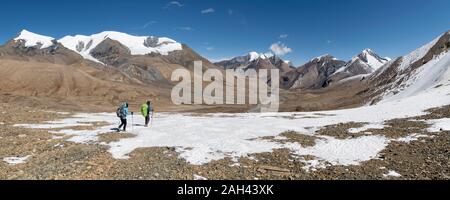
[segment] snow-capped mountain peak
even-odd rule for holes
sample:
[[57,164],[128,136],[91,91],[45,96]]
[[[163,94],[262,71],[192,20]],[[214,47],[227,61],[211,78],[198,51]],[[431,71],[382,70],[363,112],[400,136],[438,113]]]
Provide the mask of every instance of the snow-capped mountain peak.
[[271,53],[261,53],[253,52],[249,52],[248,54],[249,58],[249,62],[251,62],[258,59],[268,59],[274,57],[275,55]]
[[352,59],[352,62],[357,62],[355,61],[359,60],[366,64],[375,71],[389,61],[388,59],[384,58],[381,57],[374,52],[370,49],[364,49],[360,54]]
[[361,52],[364,54],[373,54],[374,53],[371,49],[367,48],[368,49],[365,49]]
[[25,47],[31,47],[40,46],[40,50],[41,49],[47,48],[53,45],[54,38],[33,33],[24,29],[24,30],[21,31],[15,39],[14,37],[14,41],[24,41],[25,43],[24,42]]
[[350,76],[354,76],[364,74],[368,74],[372,73],[378,69],[382,66],[386,64],[389,60],[381,57],[376,54],[375,52],[370,49],[365,49],[360,53],[354,57],[341,68],[334,73],[339,76],[337,77],[340,78],[345,78]]
[[252,51],[245,55],[236,57],[229,59],[220,61],[215,63],[218,66],[222,67],[226,69],[239,69],[237,68],[245,69],[250,67],[251,68],[260,68],[259,65],[267,65],[264,67],[270,66],[280,68],[287,65],[286,69],[292,65],[293,64],[288,61],[282,60],[282,59],[272,53],[268,52],[269,53],[259,53]]
[[129,49],[132,55],[144,55],[152,53],[156,53],[164,55],[168,55],[171,51],[182,50],[182,44],[176,42],[176,41],[169,38],[162,37],[160,38],[152,36],[137,36],[131,35],[124,33],[112,31],[107,31],[89,36],[82,35],[70,36],[66,36],[57,41],[67,48],[72,50],[78,53],[85,58],[91,60],[98,62],[100,62],[90,54],[92,50],[105,40],[108,39],[114,40],[120,43]]
[[250,61],[252,61],[258,59],[260,56],[260,54],[256,52],[249,52],[249,54],[248,54],[250,57]]
[[314,58],[309,61],[310,62],[325,62],[333,60],[339,60],[333,56],[329,54],[324,54],[326,55],[322,55]]

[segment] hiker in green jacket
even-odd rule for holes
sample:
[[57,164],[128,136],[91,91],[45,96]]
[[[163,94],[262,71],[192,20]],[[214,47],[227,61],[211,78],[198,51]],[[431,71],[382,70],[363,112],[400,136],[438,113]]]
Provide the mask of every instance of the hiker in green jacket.
[[150,101],[148,101],[142,105],[141,108],[141,114],[144,116],[145,120],[145,128],[146,126],[147,128],[150,121],[150,116],[152,111],[153,113],[153,109]]

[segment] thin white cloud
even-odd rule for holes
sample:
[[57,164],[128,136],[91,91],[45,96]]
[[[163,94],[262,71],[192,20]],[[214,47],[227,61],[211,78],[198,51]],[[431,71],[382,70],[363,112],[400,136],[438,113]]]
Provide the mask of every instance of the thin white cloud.
[[136,30],[140,30],[145,29],[152,25],[157,23],[157,21],[149,21],[147,22],[141,26],[134,27],[131,29]]
[[202,9],[201,13],[204,14],[214,13],[216,11],[212,8],[208,8],[203,10]]
[[287,54],[293,51],[292,50],[292,49],[288,47],[284,44],[280,42],[278,42],[273,44],[272,44],[269,49],[276,55],[278,56],[282,56]]
[[178,27],[174,29],[176,29],[177,30],[188,31],[192,31],[195,30],[191,27]]
[[206,47],[206,50],[211,51],[215,50],[215,47]]
[[182,7],[185,5],[178,1],[172,1],[168,3],[168,5],[167,3],[165,7],[162,8],[167,9],[171,7]]
[[234,10],[230,9],[228,9],[228,13],[229,15],[233,15],[234,14]]
[[214,63],[223,61],[230,60],[235,57],[221,57],[219,58],[208,58],[208,60]]
[[278,37],[281,39],[285,39],[288,38],[288,34],[282,34]]
[[144,25],[140,27],[141,29],[145,29],[150,26],[157,23],[156,21],[150,21],[144,24]]

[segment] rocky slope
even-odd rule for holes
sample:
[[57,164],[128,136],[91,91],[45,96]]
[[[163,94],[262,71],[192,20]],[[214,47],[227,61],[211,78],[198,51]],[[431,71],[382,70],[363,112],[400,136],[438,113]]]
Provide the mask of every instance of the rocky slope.
[[323,56],[317,57],[311,60],[305,64],[292,71],[287,73],[283,78],[284,82],[285,81],[283,85],[287,86],[288,88],[299,89],[318,89],[327,86],[328,82],[327,81],[329,77],[339,69],[344,66],[345,62],[337,59],[330,55],[325,55]]
[[444,72],[450,67],[449,51],[450,47],[450,31],[448,31],[427,44],[406,55],[390,61],[373,73],[367,78],[366,83],[368,86],[367,95],[371,96],[374,100],[370,103],[375,103],[381,100],[395,100],[395,99],[413,95],[421,91],[425,90],[438,81],[442,81],[443,78],[448,77]]

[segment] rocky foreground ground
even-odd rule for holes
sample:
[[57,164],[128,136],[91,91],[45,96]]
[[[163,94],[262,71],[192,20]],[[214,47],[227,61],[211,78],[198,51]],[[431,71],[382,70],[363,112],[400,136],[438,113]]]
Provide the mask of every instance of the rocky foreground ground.
[[[79,144],[65,141],[68,136],[52,134],[45,130],[29,129],[14,127],[13,124],[35,123],[67,117],[69,113],[47,111],[41,108],[32,108],[4,103],[0,105],[1,118],[0,123],[0,179],[152,179],[247,179],[251,180],[272,179],[287,179],[291,180],[302,179],[418,179],[450,179],[450,135],[448,131],[443,131],[436,133],[429,133],[426,129],[431,125],[419,120],[426,119],[437,119],[450,117],[450,106],[430,110],[430,114],[419,117],[392,120],[386,123],[390,126],[381,130],[368,130],[360,134],[351,134],[346,131],[350,128],[362,127],[362,124],[350,123],[326,127],[318,134],[342,138],[355,138],[368,133],[382,135],[392,139],[406,136],[412,133],[425,134],[429,136],[407,143],[393,141],[379,154],[379,158],[364,162],[360,165],[352,166],[328,166],[322,169],[307,169],[301,160],[308,160],[313,158],[293,156],[287,149],[275,150],[271,153],[262,153],[239,159],[237,163],[228,158],[199,166],[189,164],[178,156],[174,148],[143,148],[134,151],[127,160],[121,160],[113,159],[105,146],[100,144]],[[291,132],[287,132],[280,135],[306,146],[315,144],[315,137],[302,135]],[[126,137],[133,137],[133,134],[124,134],[110,133],[101,136],[101,142],[110,142]],[[29,155],[25,162],[13,165],[1,159],[9,157],[23,157]],[[269,137],[262,139],[277,140]]]

